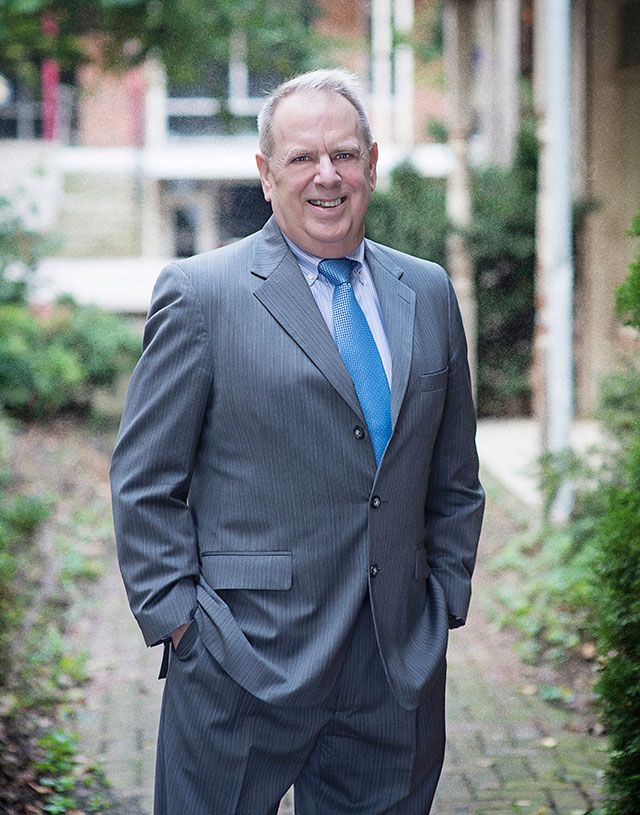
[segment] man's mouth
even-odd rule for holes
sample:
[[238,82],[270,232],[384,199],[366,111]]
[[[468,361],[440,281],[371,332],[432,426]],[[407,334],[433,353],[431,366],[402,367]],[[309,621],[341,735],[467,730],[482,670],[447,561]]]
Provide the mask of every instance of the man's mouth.
[[309,203],[314,206],[322,208],[333,208],[338,206],[346,200],[346,196],[344,197],[338,198],[331,200],[309,199]]

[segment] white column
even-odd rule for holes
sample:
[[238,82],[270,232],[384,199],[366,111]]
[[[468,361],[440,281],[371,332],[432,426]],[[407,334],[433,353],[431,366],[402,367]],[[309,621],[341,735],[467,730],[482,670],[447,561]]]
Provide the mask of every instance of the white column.
[[[414,55],[412,46],[407,42],[399,42],[394,51],[394,88],[395,92],[394,103],[395,110],[394,133],[396,143],[410,149],[414,143]],[[396,31],[402,37],[408,37],[412,31],[414,20],[414,0],[395,0],[394,18]]]
[[469,0],[448,0],[445,9],[445,63],[449,132],[449,144],[454,157],[454,165],[447,182],[447,213],[454,227],[447,244],[447,264],[459,301],[469,347],[469,363],[474,383],[476,368],[476,317],[474,271],[467,245],[462,233],[471,224],[471,202],[468,160],[468,142],[471,128],[472,106],[471,102],[473,33],[473,2]]
[[572,48],[572,117],[571,121],[572,133],[573,173],[573,193],[576,198],[584,198],[587,193],[587,168],[586,164],[587,124],[587,101],[586,97],[587,87],[587,39],[586,0],[572,0],[572,33],[573,37]]
[[[540,61],[536,84],[538,95],[540,155],[536,250],[537,258],[537,341],[544,371],[543,448],[550,453],[559,454],[570,449],[573,414],[573,270],[572,245],[571,100],[571,0],[538,0],[537,56]],[[567,519],[572,508],[573,495],[571,483],[565,482],[551,511],[553,515],[559,521]]]
[[144,144],[138,155],[140,163],[138,180],[141,194],[141,247],[143,256],[155,256],[167,254],[166,239],[162,230],[161,192],[159,179],[146,176],[145,158],[144,154],[149,150],[163,147],[167,140],[167,111],[166,107],[167,95],[166,77],[163,67],[157,60],[149,59],[145,66],[146,87],[144,117]]
[[230,41],[230,49],[228,91],[229,100],[240,99],[245,100],[249,95],[249,74],[247,64],[247,37],[245,31],[235,31],[232,35]]
[[520,45],[520,0],[497,0],[496,9],[496,44],[497,68],[495,72],[499,119],[496,130],[496,141],[493,155],[497,163],[508,167],[513,161],[519,124],[519,90],[518,86]]
[[476,33],[476,75],[473,87],[473,100],[476,110],[478,135],[475,147],[478,152],[478,156],[483,162],[494,163],[496,137],[495,132],[499,115],[497,104],[496,83],[495,0],[476,0],[474,12],[474,21]]
[[372,0],[372,54],[373,58],[372,73],[373,108],[374,116],[374,134],[376,139],[383,143],[391,141],[392,131],[391,123],[392,111],[392,75],[391,60],[392,36],[391,0]]
[[167,139],[167,114],[166,105],[167,97],[166,76],[160,63],[150,58],[145,65],[146,82],[145,105],[145,122],[144,143],[146,147],[155,147],[164,145]]
[[478,75],[474,90],[478,109],[482,158],[490,163],[506,167],[510,166],[513,160],[519,123],[519,86],[520,22],[520,0],[479,0],[476,11],[479,50]]
[[142,237],[142,255],[146,257],[168,256],[171,251],[168,244],[166,231],[163,227],[163,219],[160,180],[153,178],[143,178],[142,183],[142,202],[141,215]]

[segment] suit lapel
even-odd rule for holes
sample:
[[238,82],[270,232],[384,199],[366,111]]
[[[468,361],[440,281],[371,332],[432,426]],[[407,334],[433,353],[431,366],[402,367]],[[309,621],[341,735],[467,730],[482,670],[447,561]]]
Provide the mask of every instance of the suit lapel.
[[391,353],[392,361],[391,411],[392,425],[395,426],[406,392],[412,360],[415,311],[415,292],[399,280],[403,272],[401,267],[391,261],[379,247],[366,241],[366,255],[379,299]]
[[311,292],[275,221],[272,217],[262,230],[251,272],[259,279],[253,293],[257,298],[318,368],[359,417],[364,420],[353,383]]

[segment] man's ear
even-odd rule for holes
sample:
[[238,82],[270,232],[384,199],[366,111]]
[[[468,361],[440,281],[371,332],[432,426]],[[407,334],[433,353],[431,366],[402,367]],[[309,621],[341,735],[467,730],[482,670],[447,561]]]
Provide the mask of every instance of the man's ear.
[[370,151],[369,152],[369,168],[370,186],[372,192],[375,189],[377,181],[377,172],[378,150],[378,145],[374,142]]
[[256,156],[256,161],[261,181],[264,197],[267,202],[271,202],[271,186],[272,188],[268,159],[263,154],[259,153]]

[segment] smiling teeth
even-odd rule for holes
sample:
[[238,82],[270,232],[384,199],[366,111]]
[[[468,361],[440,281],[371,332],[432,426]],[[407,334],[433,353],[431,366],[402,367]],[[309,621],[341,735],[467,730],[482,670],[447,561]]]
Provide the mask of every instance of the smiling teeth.
[[315,206],[319,206],[325,208],[330,208],[338,206],[342,202],[343,198],[339,198],[331,201],[314,200],[310,200],[310,203]]

